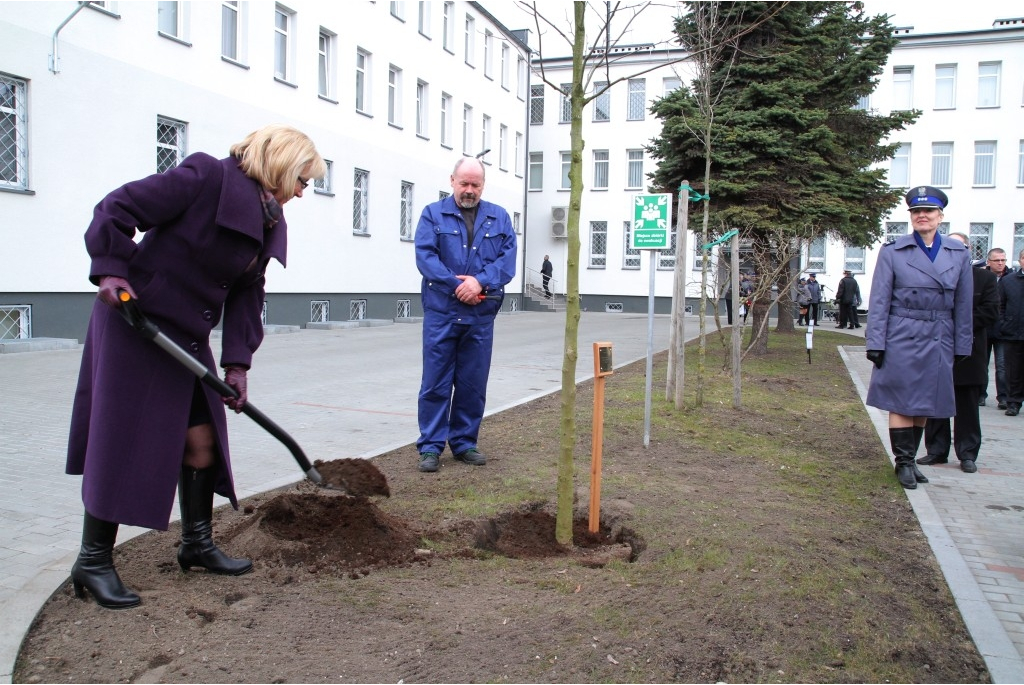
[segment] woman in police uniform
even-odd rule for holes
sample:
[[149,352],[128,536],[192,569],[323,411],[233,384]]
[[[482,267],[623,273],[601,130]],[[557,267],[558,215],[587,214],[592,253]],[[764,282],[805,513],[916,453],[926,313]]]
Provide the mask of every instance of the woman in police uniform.
[[889,412],[889,432],[897,476],[902,486],[911,490],[920,482],[928,482],[916,467],[914,459],[928,417],[950,417],[956,415],[952,368],[955,358],[970,356],[973,342],[972,317],[973,284],[969,250],[959,241],[942,237],[937,231],[949,198],[940,190],[926,185],[911,190],[906,196],[914,232],[882,246],[872,281],[866,337],[867,357],[875,364],[867,397],[867,404]]

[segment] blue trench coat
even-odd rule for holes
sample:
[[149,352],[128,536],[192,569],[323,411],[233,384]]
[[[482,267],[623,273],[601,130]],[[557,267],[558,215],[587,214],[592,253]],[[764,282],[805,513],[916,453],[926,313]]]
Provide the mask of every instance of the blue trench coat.
[[[224,316],[221,364],[248,367],[263,338],[261,314],[264,297],[264,270],[271,256],[285,264],[287,227],[283,219],[265,231],[258,183],[244,175],[233,158],[218,160],[202,153],[189,156],[175,169],[124,185],[98,203],[84,240],[92,261],[89,279],[96,284],[102,275],[125,277],[138,295],[140,307],[167,335],[211,370],[216,368],[209,342],[210,332]],[[182,461],[195,375],[129,326],[114,309],[97,300],[89,323],[71,421],[66,473],[83,475],[82,492],[85,509],[99,519],[163,530],[167,527]],[[204,387],[220,456],[215,490],[237,507],[230,464],[225,409],[216,393]],[[133,239],[137,230],[145,233],[137,244]]]
[[945,238],[934,263],[917,244],[912,233],[882,247],[872,280],[866,336],[866,349],[886,351],[882,367],[873,370],[867,398],[868,405],[907,416],[950,417],[955,415],[953,372],[954,355],[971,355],[973,340],[972,316],[973,280],[969,251],[957,240]]

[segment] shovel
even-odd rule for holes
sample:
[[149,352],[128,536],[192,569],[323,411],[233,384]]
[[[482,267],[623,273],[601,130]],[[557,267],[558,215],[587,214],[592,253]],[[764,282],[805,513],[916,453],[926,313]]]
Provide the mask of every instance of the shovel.
[[[118,310],[128,323],[145,337],[152,340],[172,357],[220,395],[224,397],[238,398],[238,393],[172,340],[145,316],[130,293],[122,289],[117,293],[122,305]],[[367,494],[352,491],[342,474],[325,480],[318,470],[309,460],[299,445],[289,434],[248,401],[242,406],[242,411],[287,447],[309,480],[322,487],[341,491],[351,495]],[[369,494],[387,494],[386,479],[376,468],[362,460],[338,460],[352,464],[341,464],[342,468],[350,465],[355,475],[362,476],[362,481],[368,473],[371,480],[379,480]],[[326,466],[338,463],[332,462]]]

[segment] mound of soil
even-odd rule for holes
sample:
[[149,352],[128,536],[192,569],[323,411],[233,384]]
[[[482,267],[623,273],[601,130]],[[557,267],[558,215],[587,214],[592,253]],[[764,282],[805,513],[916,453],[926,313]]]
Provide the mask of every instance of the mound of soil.
[[339,490],[356,497],[380,496],[390,497],[390,490],[386,477],[369,460],[361,459],[339,459],[328,462],[320,460],[315,461],[314,465],[322,478],[322,484],[327,487]]

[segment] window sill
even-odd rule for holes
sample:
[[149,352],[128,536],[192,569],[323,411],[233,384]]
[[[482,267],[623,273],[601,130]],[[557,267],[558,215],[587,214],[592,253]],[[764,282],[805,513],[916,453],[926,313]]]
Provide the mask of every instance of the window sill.
[[422,140],[428,141],[430,140],[429,136],[420,133],[416,133],[416,137]]
[[4,186],[0,186],[0,192],[4,192],[22,195],[35,195],[36,191],[25,188],[19,188]]
[[222,61],[235,66],[246,70],[250,70],[250,66],[242,63],[232,58],[222,55],[221,57]]
[[322,94],[318,94],[319,99],[332,104],[336,105],[340,104],[338,101],[327,96]]
[[336,195],[333,191],[321,189],[314,188],[314,195],[320,195],[329,197],[333,197]]
[[588,265],[587,268],[589,270],[606,270],[606,266],[602,265]]
[[453,150],[453,147],[449,144],[443,142],[439,145],[443,148],[449,150]]
[[388,126],[399,130],[403,130],[403,129],[402,125],[392,122],[388,122]]
[[400,237],[400,242],[407,243],[415,243],[414,238],[408,237]]
[[363,237],[368,238],[372,235],[367,231],[357,231],[353,230],[353,236],[358,237]]
[[366,111],[358,109],[355,109],[356,113],[371,119],[374,118],[372,114]]
[[280,84],[285,85],[294,89],[298,89],[298,85],[287,80],[281,78],[275,75],[274,80]]
[[544,190],[541,188],[528,188],[528,192],[541,192]]
[[192,43],[184,40],[181,38],[158,30],[158,35],[173,42],[180,44],[187,47],[192,47]]
[[609,190],[608,187],[604,187],[596,188],[598,187],[593,187],[589,189],[593,192],[606,192]]

